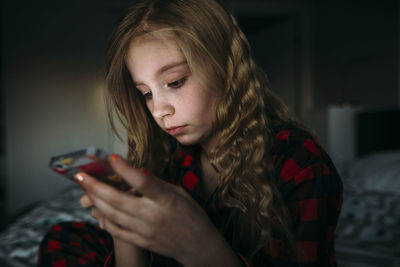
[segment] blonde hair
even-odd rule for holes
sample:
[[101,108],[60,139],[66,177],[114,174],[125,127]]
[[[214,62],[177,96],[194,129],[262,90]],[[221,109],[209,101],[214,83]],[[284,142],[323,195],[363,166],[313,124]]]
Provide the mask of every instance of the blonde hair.
[[[232,215],[225,225],[233,234],[228,239],[234,249],[251,257],[272,243],[273,238],[290,239],[285,208],[276,185],[276,176],[271,156],[274,135],[271,128],[284,124],[297,125],[280,99],[269,90],[266,75],[255,65],[247,39],[228,10],[216,0],[142,0],[128,8],[115,30],[111,39],[107,59],[107,77],[110,100],[109,111],[111,124],[114,125],[111,114],[115,110],[119,118],[128,131],[129,160],[134,167],[147,167],[156,174],[160,174],[172,159],[172,155],[179,145],[175,140],[166,134],[157,126],[134,85],[125,65],[125,57],[131,40],[144,34],[165,31],[172,35],[183,53],[193,74],[198,76],[205,88],[220,96],[216,107],[213,134],[218,137],[217,143],[208,156],[213,166],[219,166],[221,179],[218,193],[221,201],[228,207],[232,208]],[[207,74],[207,68],[212,68],[215,77],[211,82]]]

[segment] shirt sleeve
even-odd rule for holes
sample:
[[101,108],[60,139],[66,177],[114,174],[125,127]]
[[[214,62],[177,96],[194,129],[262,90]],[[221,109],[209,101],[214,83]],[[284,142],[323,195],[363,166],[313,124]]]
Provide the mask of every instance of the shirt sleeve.
[[330,158],[318,143],[312,136],[303,134],[297,135],[290,132],[283,135],[282,147],[275,157],[278,162],[278,186],[288,210],[294,242],[295,251],[292,257],[288,257],[287,251],[283,251],[278,245],[275,249],[277,266],[335,266],[335,259],[333,241],[333,235],[341,209],[342,199],[342,184],[339,176]]

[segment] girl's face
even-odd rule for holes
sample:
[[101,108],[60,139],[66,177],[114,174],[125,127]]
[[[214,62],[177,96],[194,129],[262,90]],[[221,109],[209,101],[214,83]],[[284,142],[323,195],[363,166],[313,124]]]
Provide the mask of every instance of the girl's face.
[[151,113],[159,127],[185,145],[201,144],[206,151],[212,140],[211,135],[213,124],[213,112],[218,98],[202,87],[196,76],[192,74],[186,61],[175,41],[169,38],[159,38],[149,35],[134,38],[129,47],[126,59],[126,64],[134,83],[136,87],[144,97],[147,107]]

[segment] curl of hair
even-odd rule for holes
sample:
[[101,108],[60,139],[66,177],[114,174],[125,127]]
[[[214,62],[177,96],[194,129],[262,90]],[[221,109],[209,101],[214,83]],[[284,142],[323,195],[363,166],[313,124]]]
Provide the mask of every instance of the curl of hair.
[[[233,17],[231,17],[231,47],[226,66],[227,90],[218,107],[217,112],[215,135],[218,135],[218,142],[209,156],[214,166],[221,166],[222,183],[219,191],[221,198],[226,205],[237,209],[232,222],[232,231],[236,234],[232,244],[242,251],[246,251],[249,256],[253,256],[275,238],[283,239],[288,247],[292,247],[287,215],[279,192],[276,186],[276,175],[270,151],[274,143],[272,128],[283,124],[298,125],[281,100],[270,91],[267,85],[268,81],[264,72],[257,67],[251,55],[250,47],[246,38]],[[247,226],[247,230],[243,231],[243,226]]]

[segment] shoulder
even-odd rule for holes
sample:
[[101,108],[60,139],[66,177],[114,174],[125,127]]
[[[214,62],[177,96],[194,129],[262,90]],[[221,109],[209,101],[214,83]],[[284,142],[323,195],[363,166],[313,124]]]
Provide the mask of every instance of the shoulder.
[[274,134],[272,150],[272,155],[276,173],[278,180],[278,184],[283,184],[287,183],[294,184],[298,184],[308,180],[314,180],[323,177],[330,177],[334,180],[338,180],[339,177],[335,167],[331,159],[314,135],[306,130],[295,127],[283,127],[274,130]]
[[333,162],[315,137],[306,130],[293,127],[287,127],[275,131],[273,150],[274,164],[276,172],[277,184],[288,212],[296,241],[296,247],[299,252],[296,260],[300,262],[308,261],[304,264],[317,265],[327,265],[321,261],[323,260],[327,262],[332,253],[330,247],[326,247],[332,239],[332,234],[336,226],[340,213],[342,202],[342,184]]
[[327,156],[325,151],[314,136],[307,131],[296,127],[282,127],[273,131],[274,136],[273,139],[273,143],[271,152],[274,158],[274,162],[278,165],[284,160],[290,159],[295,160],[298,165],[302,165],[314,160]]

